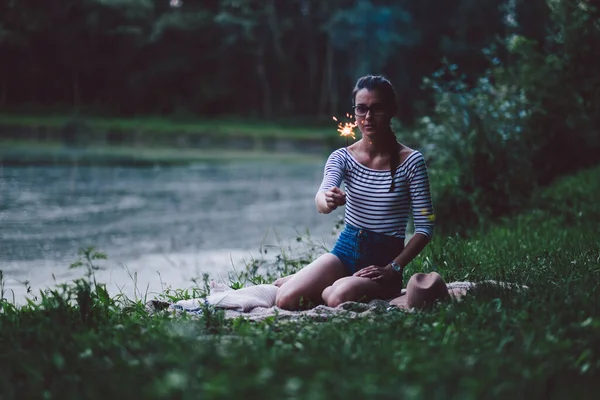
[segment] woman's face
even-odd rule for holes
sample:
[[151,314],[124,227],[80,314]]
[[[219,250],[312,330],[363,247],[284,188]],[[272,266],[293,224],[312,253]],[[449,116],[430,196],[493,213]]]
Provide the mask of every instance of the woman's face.
[[386,105],[378,90],[374,90],[370,91],[366,89],[361,89],[356,94],[354,112],[356,121],[361,132],[364,137],[382,136],[387,134],[389,129],[391,117],[390,113],[388,109],[389,105]]

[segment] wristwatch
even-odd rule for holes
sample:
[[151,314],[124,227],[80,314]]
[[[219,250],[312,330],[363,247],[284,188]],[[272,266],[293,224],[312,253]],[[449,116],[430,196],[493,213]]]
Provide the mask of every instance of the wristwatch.
[[403,269],[399,264],[394,261],[393,260],[390,264],[394,272],[402,274]]

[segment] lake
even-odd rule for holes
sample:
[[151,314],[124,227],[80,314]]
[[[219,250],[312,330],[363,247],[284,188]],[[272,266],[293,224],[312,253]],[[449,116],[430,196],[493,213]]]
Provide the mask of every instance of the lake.
[[[122,167],[0,167],[0,269],[4,272],[5,288],[14,291],[17,302],[21,303],[26,293],[23,281],[28,281],[36,294],[43,288],[84,276],[84,270],[67,268],[76,259],[78,248],[93,246],[108,255],[108,261],[101,264],[106,268],[96,274],[98,281],[106,283],[111,294],[121,291],[133,297],[134,285],[131,276],[137,273],[137,287],[143,292],[160,292],[167,286],[174,288],[187,288],[193,285],[192,279],[207,273],[217,280],[225,278],[232,268],[243,269],[245,261],[261,257],[261,245],[286,246],[294,242],[298,234],[309,232],[312,239],[331,247],[334,240],[333,229],[343,210],[327,215],[318,214],[314,205],[314,197],[322,177],[323,162],[268,162],[200,163],[185,167],[126,168]],[[270,249],[269,256],[274,256],[278,249]],[[12,300],[12,291],[4,295]]]

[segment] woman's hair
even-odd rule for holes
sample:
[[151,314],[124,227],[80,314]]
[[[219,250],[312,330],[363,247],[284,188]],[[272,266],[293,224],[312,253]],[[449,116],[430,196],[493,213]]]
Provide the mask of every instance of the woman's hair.
[[[392,117],[396,115],[398,108],[395,89],[389,80],[382,76],[367,75],[363,77],[359,78],[352,92],[352,104],[355,105],[356,95],[360,90],[365,89],[369,91],[378,91],[383,98],[384,106],[389,109],[390,115]],[[397,146],[389,146],[390,152],[390,173],[392,180],[390,187],[389,192],[393,192],[395,189],[395,183],[394,178],[395,172],[399,164],[399,154],[397,150]],[[396,138],[394,133],[390,128],[390,142],[396,143]]]
[[396,95],[395,89],[389,80],[382,76],[367,75],[363,77],[359,78],[352,92],[352,104],[355,105],[356,94],[362,89],[366,89],[371,92],[375,90],[379,92],[383,98],[384,104],[389,110],[392,117],[395,116],[398,110]]

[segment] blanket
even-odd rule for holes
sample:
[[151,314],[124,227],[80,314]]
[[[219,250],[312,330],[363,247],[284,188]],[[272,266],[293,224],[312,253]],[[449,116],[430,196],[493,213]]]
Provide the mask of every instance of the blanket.
[[[396,310],[398,308],[390,305],[392,299],[384,300],[373,300],[367,303],[347,302],[334,308],[321,305],[307,311],[290,311],[281,309],[275,306],[275,299],[278,287],[270,284],[264,284],[246,287],[236,290],[230,289],[223,285],[219,285],[212,283],[211,294],[205,298],[198,299],[182,300],[172,304],[153,300],[146,304],[147,311],[152,313],[162,309],[177,315],[184,313],[196,316],[200,316],[212,307],[224,310],[225,319],[242,317],[249,320],[259,321],[271,317],[296,320],[304,317],[312,319],[325,320],[337,315],[342,315],[352,318],[369,316],[376,312]],[[480,283],[466,282],[453,282],[446,285],[451,293],[456,300],[478,284],[488,284],[511,288],[528,288],[525,286],[521,286],[508,283],[493,281],[485,281]],[[406,289],[402,289],[401,296],[406,294]],[[410,313],[415,310],[405,310]]]

